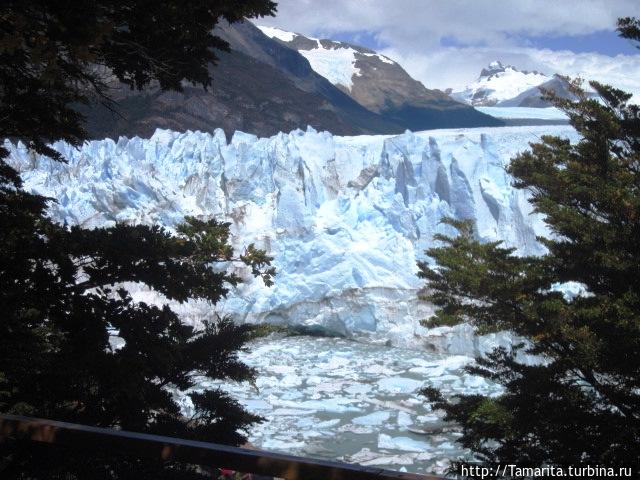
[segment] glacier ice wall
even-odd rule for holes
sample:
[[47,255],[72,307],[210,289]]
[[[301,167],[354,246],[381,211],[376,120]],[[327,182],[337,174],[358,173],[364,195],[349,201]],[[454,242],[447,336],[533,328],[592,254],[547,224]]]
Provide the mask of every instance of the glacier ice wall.
[[[443,216],[473,219],[478,237],[488,240],[500,239],[523,254],[537,254],[543,251],[534,236],[547,233],[541,218],[532,214],[524,193],[513,189],[504,168],[510,158],[546,133],[575,138],[575,132],[566,126],[543,126],[444,130],[388,136],[339,137],[309,128],[262,139],[237,131],[229,143],[220,129],[213,133],[158,131],[149,139],[138,138],[87,142],[77,149],[59,141],[53,146],[69,160],[66,165],[32,153],[21,144],[9,145],[10,161],[21,173],[27,189],[58,199],[49,211],[54,219],[91,227],[124,222],[153,222],[172,227],[186,215],[214,216],[231,222],[235,247],[240,249],[252,242],[273,254],[278,272],[275,287],[267,288],[237,265],[238,273],[249,280],[219,306],[223,312],[235,315],[240,321],[286,323],[348,335],[364,335],[378,341],[425,344],[436,350],[457,353],[478,345],[469,328],[459,326],[454,335],[446,328],[425,331],[417,322],[430,314],[429,307],[416,302],[416,293],[421,284],[416,275],[416,259],[424,257],[424,250],[433,245],[433,233],[447,233],[447,227],[439,223]],[[209,306],[195,303],[186,307],[190,316],[200,319],[210,314]]]

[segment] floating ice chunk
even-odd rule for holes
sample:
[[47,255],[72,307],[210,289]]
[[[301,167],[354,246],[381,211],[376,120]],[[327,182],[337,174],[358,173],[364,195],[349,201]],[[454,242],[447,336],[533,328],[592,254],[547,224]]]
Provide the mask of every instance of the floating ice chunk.
[[434,413],[435,414],[421,415],[417,417],[417,421],[420,423],[431,423],[440,421],[441,419],[438,415]]
[[464,375],[463,380],[464,386],[468,388],[475,389],[482,388],[488,386],[487,381],[483,378],[478,376],[472,375]]
[[446,370],[456,370],[460,369],[465,366],[474,361],[472,357],[460,355],[453,355],[445,358],[442,363]]
[[359,451],[353,454],[346,457],[345,460],[352,463],[356,463],[363,464],[361,463],[375,458],[379,456],[379,454],[375,452],[372,452],[370,448],[365,447]]
[[334,398],[328,398],[320,400],[309,400],[297,402],[273,399],[272,404],[286,407],[302,409],[317,412],[333,412],[337,413],[352,412],[359,412],[362,410],[357,407],[348,405],[352,400],[336,397]]
[[385,422],[388,421],[392,413],[388,411],[380,411],[378,412],[374,412],[370,414],[354,418],[351,423],[358,425],[371,426],[376,426],[381,425]]
[[406,412],[400,411],[397,416],[397,423],[400,428],[406,428],[413,424],[413,422],[410,415]]
[[368,434],[372,434],[376,432],[376,428],[369,426],[354,425],[352,424],[341,425],[337,430],[339,432],[347,432],[356,434],[361,435]]
[[267,368],[268,371],[278,374],[287,374],[294,373],[296,369],[292,366],[286,365],[272,365]]
[[323,381],[322,377],[315,375],[313,376],[307,377],[305,381],[307,385],[317,385],[323,382]]
[[386,376],[398,374],[399,372],[382,365],[377,365],[372,365],[366,366],[363,370],[364,373],[375,375],[382,375]]
[[413,438],[403,436],[399,437],[392,437],[386,434],[379,434],[378,441],[378,448],[404,451],[411,452],[422,452],[430,449],[431,445],[427,442],[414,440]]
[[314,387],[314,391],[316,392],[333,393],[342,391],[343,387],[343,382],[336,381],[332,382],[325,382],[318,384]]
[[380,379],[377,383],[379,389],[389,392],[398,393],[410,393],[415,391],[424,385],[423,381],[416,380],[404,377],[391,377]]
[[298,376],[294,374],[287,374],[278,381],[279,385],[283,387],[293,387],[298,386],[302,384],[302,379]]
[[250,411],[263,410],[271,410],[272,406],[264,400],[260,399],[245,399],[240,402]]
[[270,438],[265,438],[262,443],[261,448],[268,450],[272,450],[289,451],[295,449],[303,448],[307,442],[301,441],[295,441],[289,438],[284,438],[272,437]]
[[444,372],[444,367],[440,366],[441,367],[435,367],[432,366],[428,367],[414,367],[408,370],[410,372],[418,375],[425,376],[437,376],[436,374],[439,372]]
[[437,445],[437,449],[438,448],[446,450],[452,450],[456,449],[456,446],[452,443],[447,441]]
[[371,391],[371,386],[361,383],[355,383],[351,385],[350,385],[344,389],[344,393],[345,392],[352,395],[360,395],[365,394]]
[[318,422],[314,424],[315,428],[322,429],[323,429],[335,426],[339,424],[340,423],[340,419],[330,419],[332,420],[321,421],[323,422]]
[[555,283],[551,286],[551,290],[561,292],[566,301],[571,301],[578,297],[583,297],[592,296],[593,294],[589,292],[587,286],[581,282],[569,281],[570,282],[559,283]]
[[349,365],[350,361],[349,359],[338,357],[333,357],[326,363],[321,364],[318,366],[324,369],[332,370],[340,368]]
[[290,408],[277,408],[271,412],[271,415],[280,416],[296,416],[309,414],[307,410],[303,410]]

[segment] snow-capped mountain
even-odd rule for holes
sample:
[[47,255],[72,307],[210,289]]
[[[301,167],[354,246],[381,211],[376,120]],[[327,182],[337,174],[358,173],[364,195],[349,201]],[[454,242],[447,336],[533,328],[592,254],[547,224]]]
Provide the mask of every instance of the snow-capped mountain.
[[[451,97],[471,105],[478,106],[500,106],[501,102],[513,99],[524,92],[533,89],[550,80],[551,77],[536,71],[521,71],[510,65],[504,66],[500,61],[494,61],[482,70],[477,80],[461,91],[452,93]],[[530,106],[528,105],[511,105],[515,106]]]
[[548,80],[541,84],[524,91],[512,99],[504,100],[498,103],[497,106],[502,107],[523,107],[546,108],[552,105],[550,101],[544,98],[541,89],[553,92],[560,97],[565,98],[569,98],[577,101],[577,97],[569,90],[569,83],[566,79],[556,74]]
[[[422,284],[416,276],[416,262],[433,243],[433,233],[449,231],[439,221],[444,216],[473,219],[478,236],[487,240],[501,239],[527,255],[543,251],[535,236],[546,232],[540,217],[532,214],[523,192],[513,189],[503,166],[543,133],[576,137],[570,126],[545,126],[443,130],[393,136],[340,137],[311,129],[262,138],[236,131],[229,142],[220,128],[213,133],[158,131],[149,139],[136,138],[87,142],[77,149],[59,141],[53,146],[69,160],[65,165],[31,153],[22,145],[5,144],[10,152],[10,163],[20,171],[27,188],[58,200],[49,210],[56,220],[90,226],[111,225],[115,222],[153,222],[172,227],[186,215],[215,216],[232,222],[233,242],[239,251],[251,241],[274,256],[278,273],[274,288],[266,288],[258,279],[241,286],[221,307],[243,321],[295,324],[343,334],[360,334],[399,344],[425,344],[439,351],[472,351],[478,346],[469,330],[451,338],[438,329],[427,333],[417,322],[429,316],[429,308],[417,302],[417,290]],[[193,304],[175,307],[196,321],[212,313],[208,305]],[[240,266],[238,274],[251,278]]]
[[257,26],[264,34],[297,52],[307,59],[313,70],[324,77],[368,110],[405,125],[410,130],[422,130],[432,128],[472,126],[491,126],[500,125],[495,120],[481,115],[476,111],[453,99],[445,93],[439,90],[428,89],[420,82],[414,79],[395,61],[370,49],[353,44],[326,39],[317,39],[271,27]]
[[110,94],[117,102],[118,115],[97,103],[84,110],[88,120],[88,130],[93,138],[116,138],[121,135],[149,137],[158,127],[180,131],[191,130],[211,131],[219,127],[230,135],[237,129],[263,136],[270,136],[278,132],[311,126],[345,135],[372,133],[398,133],[406,130],[406,126],[368,110],[313,70],[306,59],[297,52],[266,36],[249,21],[231,25],[223,24],[216,28],[216,33],[229,43],[232,52],[220,52],[218,64],[210,67],[213,78],[213,87],[206,90],[186,83],[182,92],[162,91],[153,84],[141,91],[133,90],[116,82],[110,86]]
[[[88,119],[87,129],[92,138],[116,138],[121,135],[149,137],[159,127],[183,132],[188,129],[212,132],[214,128],[222,128],[230,136],[237,129],[261,136],[269,136],[309,125],[343,135],[372,134],[396,134],[404,131],[434,128],[501,125],[502,122],[439,94],[436,100],[425,94],[426,89],[406,75],[398,66],[387,63],[371,52],[356,53],[357,65],[367,82],[369,94],[378,99],[378,92],[387,88],[382,80],[375,80],[374,70],[362,66],[376,60],[405,74],[404,86],[396,91],[393,105],[402,105],[387,110],[369,108],[367,103],[358,100],[345,88],[335,84],[312,68],[308,59],[299,52],[279,40],[266,35],[249,21],[232,25],[222,24],[216,27],[216,33],[230,44],[231,52],[218,52],[219,61],[211,69],[214,84],[207,90],[186,83],[182,92],[162,91],[154,84],[142,91],[132,90],[114,80],[110,86],[110,95],[117,103],[117,114],[111,111],[98,102],[85,108],[79,107]],[[324,63],[333,66],[333,74],[344,79],[353,77],[353,66],[347,61],[337,64],[317,56],[313,61],[315,66]],[[354,86],[353,93],[360,92],[360,76]],[[338,52],[346,58],[350,52]]]
[[367,57],[375,57],[376,68],[381,66],[379,62],[391,65],[398,65],[393,60],[364,47],[351,45],[351,44],[324,39],[322,40],[287,31],[272,27],[257,26],[265,35],[278,40],[299,51],[309,62],[312,68],[318,73],[326,78],[333,84],[349,92],[353,89],[354,77],[361,77],[364,65],[359,64]]

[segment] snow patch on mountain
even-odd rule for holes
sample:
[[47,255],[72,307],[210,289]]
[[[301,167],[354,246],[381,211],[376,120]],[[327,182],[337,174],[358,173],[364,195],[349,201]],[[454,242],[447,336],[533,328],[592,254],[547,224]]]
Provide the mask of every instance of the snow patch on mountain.
[[505,100],[511,99],[528,90],[550,80],[551,77],[538,72],[533,72],[521,71],[510,65],[506,66],[502,65],[498,60],[489,64],[488,68],[483,69],[477,81],[469,85],[462,91],[452,93],[451,96],[465,103],[476,106],[491,106]]
[[[307,39],[316,43],[315,48],[309,49],[298,49],[296,50],[308,60],[313,70],[320,75],[326,78],[334,85],[340,85],[350,90],[353,85],[352,79],[354,75],[359,76],[361,71],[355,67],[356,59],[355,54],[358,52],[348,45],[343,45],[337,42],[333,42],[330,46],[325,45],[318,39],[311,37],[304,37]],[[284,42],[291,42],[299,35],[292,32],[288,32],[277,28],[256,25],[267,36],[278,39]],[[381,59],[384,61],[393,63],[390,59]],[[382,55],[372,54],[381,57]]]
[[279,29],[274,27],[262,26],[256,25],[256,27],[262,31],[266,35],[271,38],[276,38],[285,42],[289,42],[293,40],[298,35],[295,33]]
[[308,50],[299,50],[299,53],[305,57],[309,62],[313,70],[327,79],[334,85],[341,85],[350,90],[353,85],[353,76],[360,76],[360,70],[355,66],[356,62],[356,50],[350,47],[332,48],[325,48],[318,40],[318,47]]
[[366,52],[362,54],[369,57],[376,57],[382,61],[382,62],[390,64],[395,64],[396,62],[385,56],[377,53],[366,53]]
[[[424,251],[434,245],[433,234],[453,232],[439,221],[446,216],[471,219],[481,240],[502,240],[525,255],[544,252],[535,236],[548,233],[541,217],[532,213],[524,192],[514,189],[504,167],[510,159],[544,134],[556,134],[576,140],[576,132],[567,126],[544,126],[440,130],[389,136],[340,137],[308,128],[263,139],[237,131],[228,142],[222,129],[210,133],[159,130],[149,139],[131,138],[85,142],[79,149],[58,141],[52,146],[69,161],[65,165],[32,153],[24,145],[5,143],[10,152],[9,162],[21,172],[26,188],[56,199],[49,211],[55,220],[92,227],[125,223],[158,223],[172,228],[187,215],[219,218],[231,222],[233,245],[239,252],[251,242],[273,254],[278,272],[274,288],[267,288],[241,265],[235,266],[237,274],[248,280],[218,307],[242,321],[290,324],[346,335],[362,335],[373,341],[418,345],[442,352],[470,354],[509,339],[498,333],[481,345],[467,326],[429,330],[420,327],[419,320],[430,316],[432,308],[417,301],[417,292],[423,282],[417,278],[416,259],[424,259]],[[194,321],[211,316],[211,306],[195,303],[175,307]],[[142,290],[134,294],[147,298]]]

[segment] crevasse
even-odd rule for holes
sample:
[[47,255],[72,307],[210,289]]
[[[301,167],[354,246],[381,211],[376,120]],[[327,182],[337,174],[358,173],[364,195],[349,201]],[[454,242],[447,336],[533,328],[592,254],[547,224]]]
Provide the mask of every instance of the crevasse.
[[[516,127],[440,130],[391,136],[340,137],[308,128],[263,139],[237,131],[228,142],[221,129],[210,133],[159,130],[149,139],[136,138],[87,142],[78,149],[59,141],[53,146],[69,160],[65,165],[31,153],[21,144],[5,143],[10,151],[10,163],[21,172],[27,189],[58,199],[49,212],[55,220],[92,227],[122,222],[159,223],[172,228],[186,215],[214,216],[231,222],[234,246],[240,250],[251,242],[273,254],[278,272],[275,286],[269,289],[238,266],[238,272],[248,280],[218,307],[242,321],[292,324],[344,335],[359,335],[396,344],[416,344],[452,354],[482,348],[466,326],[427,331],[417,323],[430,314],[429,306],[416,302],[416,293],[422,282],[416,277],[416,262],[433,243],[432,235],[448,231],[439,221],[445,216],[472,219],[478,236],[486,240],[502,240],[522,254],[539,254],[543,251],[535,236],[548,234],[541,217],[532,214],[524,192],[513,189],[505,168],[511,158],[547,133],[576,138],[575,132],[568,126]],[[210,314],[210,307],[194,303],[180,308],[195,321]],[[490,345],[506,340],[498,335],[483,339]],[[149,292],[139,291],[134,293],[149,300]]]

